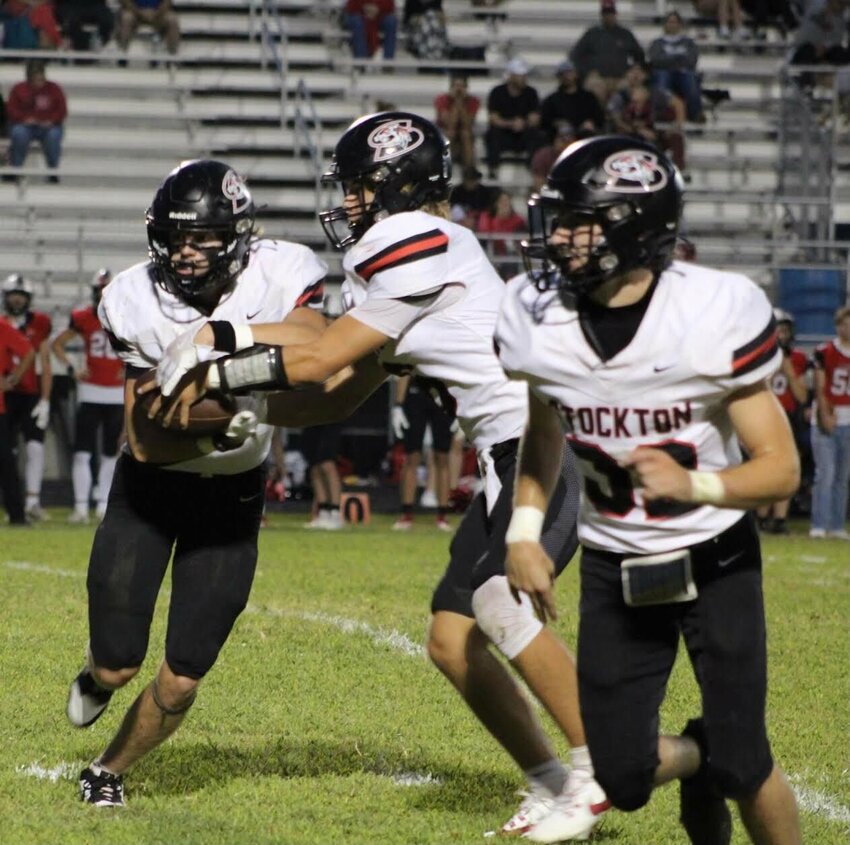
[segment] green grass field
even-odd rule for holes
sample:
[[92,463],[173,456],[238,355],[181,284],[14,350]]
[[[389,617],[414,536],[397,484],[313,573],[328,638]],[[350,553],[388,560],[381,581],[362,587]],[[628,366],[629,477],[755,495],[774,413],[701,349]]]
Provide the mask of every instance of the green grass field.
[[[407,845],[411,843],[478,843],[513,812],[522,778],[426,659],[423,650],[430,594],[446,560],[447,539],[424,520],[407,536],[390,532],[390,516],[333,535],[303,531],[303,515],[275,515],[261,537],[260,562],[252,598],[181,730],[164,746],[145,758],[127,777],[127,810],[114,812],[81,805],[75,779],[81,766],[102,750],[129,705],[161,660],[166,597],[162,597],[143,675],[118,694],[104,717],[88,731],[71,728],[64,716],[66,689],[81,663],[87,635],[85,573],[93,528],[65,525],[63,512],[55,511],[51,522],[35,530],[0,528],[0,603],[4,632],[0,645],[0,843],[45,843],[49,845],[108,845],[127,843]],[[764,540],[770,659],[769,723],[775,754],[793,780],[800,799],[806,845],[845,845],[850,839],[848,604],[850,567],[847,542],[810,540],[801,534]],[[686,841],[676,822],[677,790],[672,786],[658,791],[649,806],[632,815],[610,812],[594,841],[619,845],[672,845]],[[686,660],[680,659],[669,690],[661,727],[675,733],[695,711],[695,689]],[[571,566],[559,582],[560,631],[573,644],[578,573]],[[738,821],[733,842],[747,841]]]

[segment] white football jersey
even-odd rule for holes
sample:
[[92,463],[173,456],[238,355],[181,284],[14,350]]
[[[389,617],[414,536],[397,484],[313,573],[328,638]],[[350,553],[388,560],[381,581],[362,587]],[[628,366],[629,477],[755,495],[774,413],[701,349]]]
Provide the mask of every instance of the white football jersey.
[[[420,375],[441,380],[455,401],[459,425],[485,461],[487,447],[521,435],[527,416],[527,387],[507,379],[493,349],[493,333],[505,285],[491,265],[472,231],[439,217],[420,211],[395,214],[373,225],[345,255],[343,299],[352,317],[357,318],[357,307],[368,300],[419,297],[439,290],[447,285],[457,285],[457,295],[442,299],[433,307],[424,304],[419,316],[394,340],[387,342],[381,359],[392,364],[413,367]],[[485,463],[488,504],[493,504],[499,485]]]
[[719,470],[741,462],[741,452],[723,403],[734,391],[768,378],[780,365],[781,355],[776,342],[771,306],[763,291],[745,277],[676,261],[661,277],[638,330],[630,344],[608,361],[603,363],[584,337],[576,311],[566,307],[556,293],[540,294],[524,275],[510,281],[495,333],[501,361],[510,376],[528,381],[537,395],[559,409],[584,478],[578,535],[583,545],[616,552],[640,554],[662,553],[708,540],[739,520],[742,511],[670,502],[645,503],[618,460],[638,446],[662,448],[688,469]]
[[[206,316],[156,283],[149,263],[140,263],[118,274],[104,290],[98,313],[102,324],[112,337],[118,355],[129,367],[149,369],[158,364],[166,347],[178,336],[191,329],[197,330],[209,320],[226,320],[235,324],[280,322],[296,307],[305,306],[321,309],[323,300],[323,281],[328,268],[309,248],[294,243],[264,239],[252,244],[249,261],[232,290],[223,297],[211,315]],[[246,471],[262,463],[269,451],[273,427],[260,424],[256,438],[251,438],[241,447],[228,452],[217,452],[164,468],[192,472],[228,475]],[[252,407],[257,399],[238,400],[241,406]],[[219,357],[225,353],[213,353],[211,357]]]

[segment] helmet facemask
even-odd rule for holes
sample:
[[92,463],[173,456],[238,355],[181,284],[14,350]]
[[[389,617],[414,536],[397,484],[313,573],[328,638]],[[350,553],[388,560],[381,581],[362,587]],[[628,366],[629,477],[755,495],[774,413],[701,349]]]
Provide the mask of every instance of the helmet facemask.
[[[221,229],[180,224],[164,227],[148,221],[148,241],[156,280],[163,288],[190,304],[213,301],[232,285],[247,264],[251,237],[253,233],[253,219],[246,217],[236,221],[234,225]],[[187,238],[195,251],[204,257],[199,260],[179,257]],[[221,243],[215,246],[203,246],[212,243]]]
[[[667,265],[676,237],[676,230],[672,229],[668,238],[658,238],[658,233],[653,231],[648,239],[642,221],[640,207],[626,199],[590,208],[572,205],[560,198],[533,195],[529,201],[529,239],[521,244],[526,271],[539,290],[558,289],[572,297],[586,294],[610,280],[635,269],[644,267],[659,272]],[[562,242],[552,244],[552,237],[559,228],[569,233]]]
[[29,310],[33,296],[32,284],[20,274],[11,274],[4,282],[2,287],[4,302],[4,309],[9,316],[16,317],[23,316]]

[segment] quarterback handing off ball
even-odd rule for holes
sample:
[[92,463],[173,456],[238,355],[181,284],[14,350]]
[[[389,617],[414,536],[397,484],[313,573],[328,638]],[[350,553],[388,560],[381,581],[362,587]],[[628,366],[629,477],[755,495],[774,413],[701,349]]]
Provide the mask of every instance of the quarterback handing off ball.
[[[209,393],[191,407],[187,428],[181,428],[177,413],[173,416],[168,426],[164,425],[162,411],[153,419],[161,425],[171,431],[181,432],[194,437],[211,435],[225,430],[237,409],[234,399],[223,394]],[[139,390],[155,380],[156,374],[155,370],[151,369],[138,378],[135,386],[136,394],[136,402],[145,412],[155,399],[161,395],[158,389],[141,394]]]

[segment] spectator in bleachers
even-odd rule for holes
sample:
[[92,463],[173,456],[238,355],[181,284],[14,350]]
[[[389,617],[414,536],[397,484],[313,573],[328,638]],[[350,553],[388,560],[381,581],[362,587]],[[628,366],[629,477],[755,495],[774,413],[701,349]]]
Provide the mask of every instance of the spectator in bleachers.
[[4,0],[2,7],[2,16],[4,20],[3,39],[3,47],[10,49],[58,49],[62,44],[62,36],[55,17],[53,4],[48,0]]
[[[14,167],[22,166],[27,156],[29,146],[35,139],[41,144],[48,168],[55,170],[59,165],[64,122],[67,115],[67,105],[63,89],[56,83],[46,79],[45,61],[32,59],[25,62],[26,80],[16,84],[10,92],[7,107],[10,139],[9,162]],[[47,177],[49,182],[59,182],[59,177],[54,174]],[[16,180],[15,175],[3,179]]]
[[[795,47],[790,63],[803,65],[826,64],[841,65],[850,63],[850,49],[846,46],[847,24],[845,13],[847,6],[845,0],[826,0],[821,5],[810,5],[795,37]],[[807,73],[801,79],[803,84],[809,88],[814,81]]]
[[443,8],[443,0],[405,0],[403,16],[403,25],[406,37],[408,51],[414,56],[425,60],[434,61],[444,59],[448,56],[450,47]]
[[[98,49],[107,43],[112,36],[115,25],[114,14],[107,4],[106,0],[54,0],[56,7],[56,14],[63,31],[70,42],[72,49],[80,51]],[[96,43],[90,31],[89,27],[96,27],[97,31]]]
[[733,38],[739,40],[745,37],[742,24],[743,20],[740,0],[693,0],[694,9],[702,16],[716,20],[718,25],[717,32],[720,38],[726,40]]
[[27,338],[20,332],[4,320],[0,320],[0,490],[2,490],[3,502],[10,525],[27,525],[21,488],[16,459],[12,449],[12,440],[9,429],[5,401],[5,393],[16,386],[25,372],[31,367],[35,356],[35,351]]
[[397,32],[397,18],[394,0],[346,0],[343,17],[346,28],[350,30],[352,55],[356,58],[369,58],[374,54],[382,41],[383,59],[392,60],[395,56]]
[[[685,166],[684,139],[680,128],[685,116],[684,104],[666,89],[648,86],[646,69],[643,65],[637,64],[630,68],[626,76],[626,85],[613,95],[608,105],[608,113],[617,132],[643,139],[659,146],[666,150],[675,164],[684,174]],[[661,122],[672,122],[672,129],[661,129],[655,125]]]
[[468,80],[465,74],[453,73],[450,78],[448,91],[437,96],[434,101],[437,124],[450,142],[453,161],[462,163],[464,167],[473,167],[475,162],[474,122],[480,106],[480,99],[468,93]]
[[696,122],[704,122],[700,80],[696,69],[698,58],[698,48],[694,40],[684,33],[684,23],[678,12],[672,11],[665,18],[663,24],[663,35],[650,44],[648,55],[653,85],[666,89],[680,96],[684,100],[688,120]]
[[163,41],[169,54],[174,55],[178,52],[180,39],[179,19],[172,6],[172,0],[120,0],[120,8],[116,38],[119,47],[126,51],[133,36],[139,26],[147,26],[152,28]]
[[462,182],[453,188],[450,197],[451,220],[473,230],[477,230],[478,219],[482,212],[491,206],[497,189],[483,185],[482,181],[482,174],[475,166],[468,166],[463,169]]
[[489,126],[485,135],[486,157],[489,177],[494,179],[501,159],[505,152],[520,154],[528,164],[533,153],[546,142],[540,126],[539,96],[535,88],[526,82],[530,68],[522,58],[513,58],[506,64],[506,82],[496,86],[490,91],[487,104]]
[[740,0],[742,8],[752,19],[753,34],[760,40],[765,40],[764,30],[772,21],[783,35],[788,31],[796,29],[799,24],[799,20],[789,0]]
[[590,135],[602,131],[605,121],[605,115],[596,97],[578,85],[578,74],[572,60],[563,60],[556,69],[556,75],[559,83],[557,89],[546,97],[541,104],[541,127],[551,142],[555,139],[557,129],[560,124],[567,123],[584,135]]
[[[507,191],[499,190],[489,208],[484,210],[479,216],[477,230],[479,234],[487,235],[512,234],[527,231],[526,219],[513,208],[511,195]],[[514,240],[488,239],[483,242],[486,252],[495,259],[494,264],[502,277],[506,279],[510,278],[518,272],[520,267],[518,243]],[[506,260],[511,256],[517,256],[516,260]]]
[[644,61],[644,52],[633,33],[619,24],[614,0],[602,0],[600,9],[601,23],[588,28],[573,48],[570,55],[585,89],[593,93],[604,107],[611,95],[622,85],[626,72],[631,65]]
[[[578,138],[573,126],[567,122],[561,122],[557,126],[552,143],[537,150],[532,158],[531,165],[531,170],[533,182],[533,190],[538,193],[545,183],[548,174],[558,157],[568,145]],[[584,137],[588,137],[594,133],[589,133]],[[595,102],[595,98],[588,94]]]

